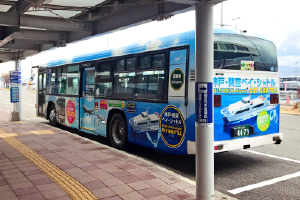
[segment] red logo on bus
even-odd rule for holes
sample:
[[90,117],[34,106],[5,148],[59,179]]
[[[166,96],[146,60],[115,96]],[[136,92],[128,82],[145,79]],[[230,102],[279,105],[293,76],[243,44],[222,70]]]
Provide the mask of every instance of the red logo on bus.
[[69,100],[66,107],[66,113],[67,119],[69,123],[69,124],[73,124],[75,120],[75,107],[74,103],[70,100]]

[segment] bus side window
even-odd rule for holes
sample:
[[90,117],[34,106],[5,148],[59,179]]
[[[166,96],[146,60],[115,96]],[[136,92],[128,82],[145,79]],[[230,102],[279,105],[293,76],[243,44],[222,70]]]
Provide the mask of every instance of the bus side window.
[[69,66],[67,72],[67,81],[66,94],[69,95],[78,95],[78,86],[79,70],[79,65],[74,65],[76,66]]
[[155,99],[164,100],[165,100],[165,73],[166,75],[165,68],[165,55],[164,53],[161,53],[157,54],[142,56],[139,59],[139,63],[136,81],[137,83],[137,98]]
[[[96,74],[96,96],[100,96],[109,97],[112,95],[112,79],[111,72],[112,68],[110,63],[102,63],[100,64],[99,64],[96,70],[97,71]],[[121,64],[119,67],[122,68]]]

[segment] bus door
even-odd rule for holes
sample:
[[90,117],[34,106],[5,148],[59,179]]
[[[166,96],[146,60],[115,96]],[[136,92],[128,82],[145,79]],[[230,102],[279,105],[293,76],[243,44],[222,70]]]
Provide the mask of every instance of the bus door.
[[37,88],[38,93],[37,110],[38,117],[39,116],[45,117],[45,103],[46,85],[46,70],[44,68],[40,68],[39,70],[38,68],[38,84]]
[[94,104],[95,106],[94,97],[95,77],[95,67],[88,67],[82,69],[82,79],[81,77],[82,83],[81,81],[82,91],[80,101],[80,128],[83,129],[90,131],[88,132],[94,133],[95,129],[95,109]]
[[187,73],[188,69],[187,68],[187,52],[186,48],[181,50],[175,50],[170,52],[170,56],[169,77],[169,95],[168,93],[169,99],[169,104],[172,103],[173,105],[180,106],[180,108],[185,110],[181,110],[181,112],[184,118],[186,117],[187,95],[186,87]]

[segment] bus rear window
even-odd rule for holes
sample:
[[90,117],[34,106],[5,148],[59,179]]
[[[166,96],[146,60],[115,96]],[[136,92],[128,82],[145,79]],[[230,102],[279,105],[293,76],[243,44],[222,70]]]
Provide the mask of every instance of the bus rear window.
[[277,56],[275,45],[271,42],[254,37],[239,35],[219,34],[215,34],[214,53],[214,69],[220,69],[241,70],[243,63],[250,61],[249,63],[254,63],[254,68],[251,68],[255,71],[269,71],[276,72],[278,71]]

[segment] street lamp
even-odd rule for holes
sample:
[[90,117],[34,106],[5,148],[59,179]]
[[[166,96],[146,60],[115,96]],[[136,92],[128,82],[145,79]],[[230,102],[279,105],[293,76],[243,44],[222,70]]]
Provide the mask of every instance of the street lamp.
[[231,20],[235,20],[235,29],[238,30],[237,27],[237,20],[241,18],[242,17],[238,17]]
[[220,25],[222,29],[224,26],[231,26],[229,25],[225,25],[223,22],[223,1],[221,4],[221,24],[217,24],[215,25]]

